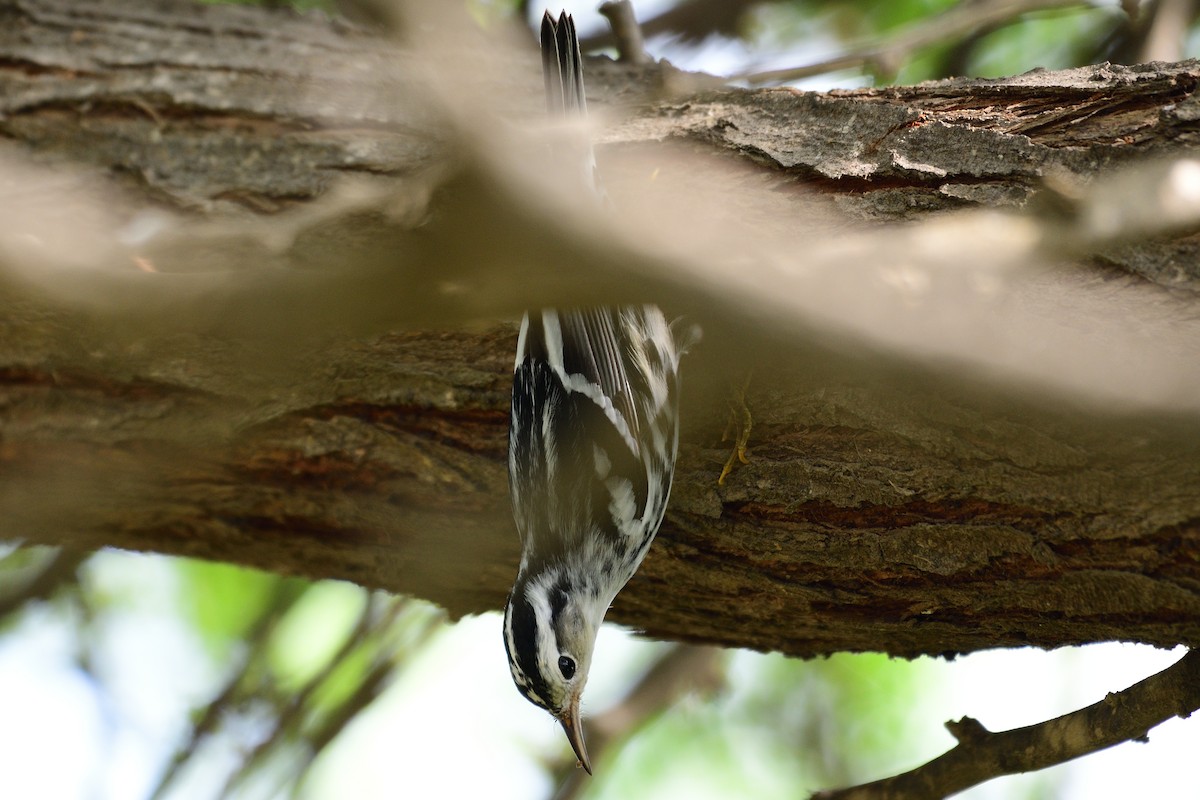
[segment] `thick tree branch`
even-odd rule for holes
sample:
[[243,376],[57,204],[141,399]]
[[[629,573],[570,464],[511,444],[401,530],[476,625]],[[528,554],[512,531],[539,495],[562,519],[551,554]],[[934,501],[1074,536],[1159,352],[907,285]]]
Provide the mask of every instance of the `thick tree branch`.
[[968,718],[945,724],[959,742],[952,750],[919,768],[897,776],[851,788],[819,792],[813,800],[923,800],[946,797],[996,777],[1043,769],[1128,741],[1145,739],[1150,729],[1174,717],[1187,717],[1200,707],[1200,651],[1193,650],[1169,668],[1092,705],[1045,722],[1003,732],[988,732],[978,721]]
[[[702,324],[706,339],[685,362],[683,447],[667,525],[611,617],[659,636],[811,654],[864,649],[907,655],[1117,639],[1200,645],[1200,430],[1194,301],[1095,263],[1135,268],[1170,286],[1194,287],[1196,206],[1187,159],[1195,154],[1197,64],[1095,69],[834,95],[724,90],[681,96],[671,90],[690,78],[661,68],[588,63],[597,107],[611,109],[600,155],[615,214],[586,210],[541,168],[545,128],[536,124],[540,82],[533,50],[493,57],[481,41],[419,57],[323,21],[240,7],[12,1],[0,4],[0,132],[14,141],[10,190],[0,228],[0,510],[7,535],[84,548],[114,546],[200,556],[417,594],[462,615],[499,607],[517,565],[503,469],[514,325],[497,321],[530,304],[658,299]],[[754,368],[752,460],[718,487],[727,391]],[[1119,172],[1153,154],[1173,160],[1156,171]],[[1041,204],[1047,213],[996,213]]]

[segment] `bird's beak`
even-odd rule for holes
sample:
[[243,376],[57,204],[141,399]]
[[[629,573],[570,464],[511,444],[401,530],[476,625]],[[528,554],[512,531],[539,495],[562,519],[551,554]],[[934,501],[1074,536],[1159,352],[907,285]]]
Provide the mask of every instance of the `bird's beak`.
[[574,695],[567,706],[558,718],[577,757],[579,764],[590,776],[592,772],[584,740],[579,709],[579,695]]

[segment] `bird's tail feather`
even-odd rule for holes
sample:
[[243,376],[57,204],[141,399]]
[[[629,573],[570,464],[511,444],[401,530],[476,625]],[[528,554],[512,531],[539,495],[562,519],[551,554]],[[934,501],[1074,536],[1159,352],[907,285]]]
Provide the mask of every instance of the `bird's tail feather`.
[[541,48],[548,110],[555,115],[586,113],[581,54],[573,18],[564,11],[556,21],[548,11],[543,16],[541,27]]

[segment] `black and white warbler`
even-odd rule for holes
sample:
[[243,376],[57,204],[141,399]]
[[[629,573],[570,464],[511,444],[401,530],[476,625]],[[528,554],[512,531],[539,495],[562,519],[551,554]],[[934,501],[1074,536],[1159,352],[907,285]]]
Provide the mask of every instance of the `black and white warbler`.
[[[581,766],[591,773],[580,721],[580,699],[589,673],[596,636],[610,603],[639,567],[662,521],[671,485],[678,443],[678,366],[682,349],[660,309],[652,305],[607,308],[545,309],[527,312],[521,324],[514,371],[509,442],[509,484],[514,516],[524,546],[519,571],[504,613],[504,638],[513,680],[522,695],[560,720]],[[564,12],[556,20],[547,12],[542,19],[541,42],[548,106],[552,114],[586,113],[580,51],[572,18]]]

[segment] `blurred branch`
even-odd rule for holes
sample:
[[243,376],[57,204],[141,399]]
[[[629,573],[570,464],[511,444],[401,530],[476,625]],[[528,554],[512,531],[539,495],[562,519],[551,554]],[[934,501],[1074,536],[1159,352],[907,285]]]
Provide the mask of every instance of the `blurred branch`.
[[49,599],[63,586],[76,581],[79,567],[92,553],[66,548],[58,548],[40,569],[32,576],[14,585],[10,582],[0,594],[0,619],[24,608],[31,602]]
[[[407,599],[373,593],[337,650],[295,691],[284,691],[266,658],[276,629],[299,598],[296,581],[280,580],[273,600],[255,620],[237,651],[237,663],[220,692],[208,703],[183,744],[177,750],[151,797],[164,797],[187,764],[194,762],[206,740],[230,730],[238,731],[237,717],[257,715],[254,744],[241,747],[247,751],[240,764],[228,774],[219,796],[232,796],[258,778],[274,780],[266,766],[274,759],[290,757],[293,767],[286,772],[288,782],[297,786],[308,768],[333,738],[395,678],[403,657],[414,652],[440,626],[441,616],[416,607]],[[351,690],[344,699],[323,696],[334,676],[354,659],[365,659],[362,676],[353,681]]]
[[396,628],[405,626],[392,625],[380,632],[378,645],[364,678],[346,700],[321,719],[307,735],[309,746],[305,752],[298,773],[297,786],[302,782],[307,771],[324,748],[372,701],[394,682],[407,664],[407,659],[419,652],[423,645],[441,628],[444,618],[439,614],[421,620],[403,642],[396,641]]
[[652,59],[646,51],[644,41],[630,0],[609,0],[599,5],[599,12],[608,20],[613,34],[617,41],[618,61],[636,64],[652,63]]
[[1174,61],[1182,59],[1189,29],[1197,14],[1197,7],[1194,0],[1122,0],[1123,19],[1094,49],[1093,61],[1108,60],[1120,64],[1139,63],[1153,61]]
[[[642,22],[641,29],[646,36],[673,35],[686,42],[699,41],[716,34],[733,37],[738,35],[742,16],[749,9],[764,0],[682,0],[661,13]],[[585,51],[617,45],[615,30],[585,38],[580,42]]]
[[1182,59],[1189,29],[1197,14],[1197,3],[1193,0],[1155,0],[1155,2],[1147,4],[1148,8],[1142,12],[1149,15],[1144,38],[1138,60],[1142,62],[1155,61],[1177,61]]
[[[365,640],[381,622],[384,626],[394,623],[396,617],[404,608],[405,600],[392,600],[384,613],[380,614],[380,607],[387,601],[373,593],[368,598],[357,620],[336,652],[302,685],[294,692],[283,693],[274,685],[252,694],[271,698],[274,706],[269,730],[244,758],[239,768],[230,774],[218,796],[225,797],[232,796],[260,768],[270,755],[287,744],[301,739],[303,725],[313,713],[311,706],[314,693],[355,650],[363,646]],[[242,676],[243,682],[250,673],[247,669]]]
[[[726,679],[721,664],[725,651],[715,647],[675,644],[660,656],[627,696],[618,703],[600,714],[587,718],[588,749],[594,763],[602,763],[604,754],[614,745],[628,739],[652,718],[664,712],[684,696],[691,694],[709,695],[720,689]],[[555,800],[572,800],[587,788],[591,779],[571,759],[557,770],[559,787],[555,794]]]
[[979,30],[999,27],[1026,13],[1043,10],[1069,7],[1088,8],[1092,4],[1081,0],[976,0],[961,3],[944,12],[925,19],[881,40],[808,65],[773,70],[744,73],[730,77],[731,81],[743,81],[751,85],[786,83],[845,69],[866,68],[887,75],[894,75],[904,61],[916,51],[935,44],[941,44],[971,35]]
[[261,671],[273,632],[308,586],[294,581],[280,580],[276,585],[272,599],[254,621],[244,638],[244,647],[235,650],[236,665],[232,667],[222,689],[205,708],[182,743],[176,750],[169,764],[149,796],[153,800],[164,797],[182,770],[196,754],[203,741],[217,732],[223,719],[232,714],[243,699],[253,694],[253,689],[248,686],[247,676],[256,669]]
[[[262,694],[273,697],[275,705],[269,731],[244,759],[240,767],[229,776],[219,796],[232,796],[260,771],[270,757],[290,745],[301,745],[296,768],[289,773],[297,781],[320,752],[347,723],[373,700],[395,674],[395,658],[388,635],[411,604],[407,598],[388,597],[380,593],[371,593],[357,621],[337,651],[295,692],[281,693],[277,686]],[[347,698],[328,709],[319,709],[316,696],[334,674],[358,652],[368,652],[368,665],[362,679],[355,682],[355,689]],[[435,628],[431,621],[425,628],[426,635]]]
[[814,800],[923,800],[946,797],[996,777],[1043,769],[1129,741],[1146,741],[1150,729],[1174,717],[1187,717],[1200,707],[1200,651],[1192,650],[1169,668],[1086,708],[1031,726],[1003,732],[990,732],[970,717],[945,724],[959,742],[951,751],[928,763],[902,775],[850,788],[815,793]]

